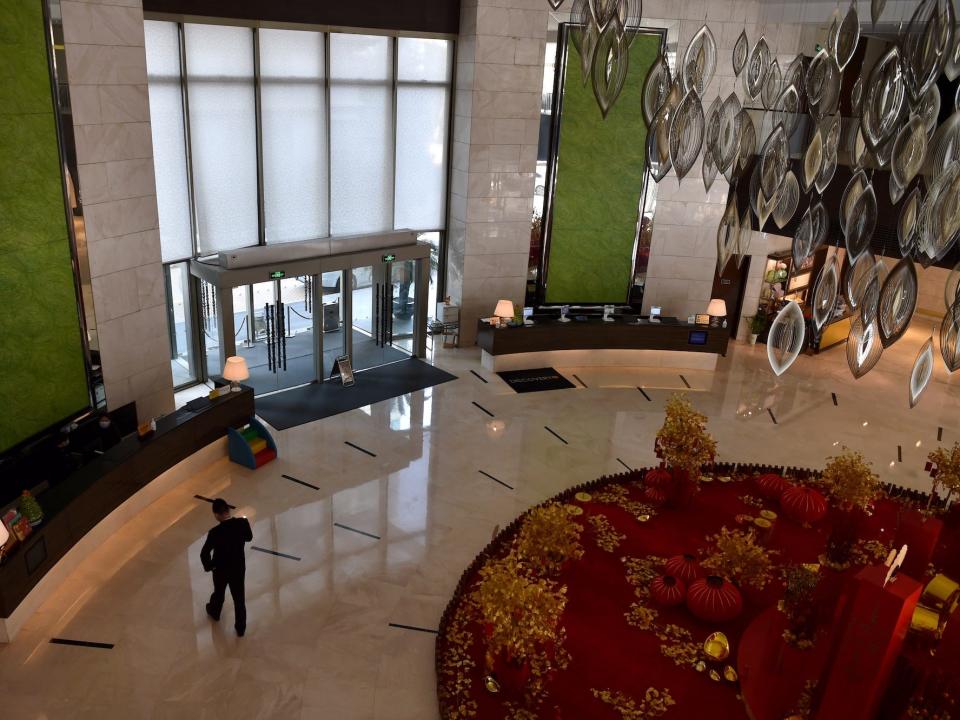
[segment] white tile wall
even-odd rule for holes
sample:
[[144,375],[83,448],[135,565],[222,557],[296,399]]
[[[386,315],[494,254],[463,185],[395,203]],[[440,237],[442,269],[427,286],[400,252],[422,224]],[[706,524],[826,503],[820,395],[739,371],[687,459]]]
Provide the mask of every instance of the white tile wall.
[[448,292],[461,306],[461,344],[473,344],[477,318],[490,315],[499,298],[523,303],[529,249],[545,45],[548,22],[547,0],[463,0],[461,11],[454,126],[453,174],[450,191],[450,221],[448,231]]
[[65,0],[62,4],[65,44],[79,169],[80,193],[83,204],[92,289],[107,402],[112,409],[135,399],[141,420],[174,410],[166,308],[161,261],[147,89],[141,0],[95,0],[80,2]]

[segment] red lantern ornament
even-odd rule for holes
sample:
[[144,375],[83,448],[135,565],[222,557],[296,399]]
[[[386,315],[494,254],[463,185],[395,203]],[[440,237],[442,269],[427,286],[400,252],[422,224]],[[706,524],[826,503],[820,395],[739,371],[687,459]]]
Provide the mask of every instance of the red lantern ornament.
[[788,481],[778,474],[769,473],[760,475],[753,480],[759,494],[766,499],[773,500],[780,498],[781,494],[791,485]]
[[688,586],[696,580],[703,577],[705,573],[699,565],[694,555],[690,554],[682,554],[669,558],[664,565],[665,574],[675,578]]
[[670,607],[682,604],[686,596],[686,586],[682,581],[670,575],[656,576],[651,582],[650,587],[650,592],[651,596],[656,603],[665,607]]
[[664,468],[655,468],[647,471],[644,478],[645,483],[647,487],[663,488],[669,486],[673,481],[673,477],[671,473]]
[[659,487],[646,487],[644,490],[644,496],[646,501],[651,504],[657,506],[663,505],[667,501],[668,496],[665,490]]
[[817,522],[825,516],[828,508],[827,503],[823,495],[815,489],[801,486],[790,486],[781,494],[780,503],[785,514],[794,521],[803,524],[812,524]]
[[686,602],[687,607],[694,616],[705,621],[715,623],[725,622],[733,619],[739,615],[743,607],[742,597],[738,589],[731,583],[718,576],[709,576],[697,580],[689,585]]

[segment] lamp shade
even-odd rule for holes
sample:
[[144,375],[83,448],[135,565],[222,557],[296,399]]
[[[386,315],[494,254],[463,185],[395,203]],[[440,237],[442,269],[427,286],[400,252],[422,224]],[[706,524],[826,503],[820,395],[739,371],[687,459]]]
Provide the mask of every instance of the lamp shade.
[[249,371],[245,359],[239,356],[232,356],[227,358],[223,372],[223,378],[228,381],[233,382],[239,382],[249,378]]
[[713,298],[708,305],[707,314],[712,317],[723,317],[727,315],[727,310],[725,301],[722,299]]
[[494,315],[501,318],[514,318],[514,306],[511,300],[500,299],[497,304]]

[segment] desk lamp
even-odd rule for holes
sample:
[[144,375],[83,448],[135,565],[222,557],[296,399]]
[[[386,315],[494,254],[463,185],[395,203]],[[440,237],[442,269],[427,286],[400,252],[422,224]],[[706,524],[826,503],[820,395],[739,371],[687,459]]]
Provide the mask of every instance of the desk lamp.
[[501,299],[497,303],[494,315],[498,320],[498,326],[503,327],[510,320],[514,317],[514,306],[511,300]]
[[711,317],[710,326],[713,327],[720,327],[720,317],[725,318],[727,314],[726,302],[722,299],[715,298],[710,300],[707,310],[707,314]]
[[249,378],[249,371],[245,359],[239,356],[232,356],[227,358],[223,372],[223,378],[231,382],[231,392],[240,392],[241,389],[238,383]]

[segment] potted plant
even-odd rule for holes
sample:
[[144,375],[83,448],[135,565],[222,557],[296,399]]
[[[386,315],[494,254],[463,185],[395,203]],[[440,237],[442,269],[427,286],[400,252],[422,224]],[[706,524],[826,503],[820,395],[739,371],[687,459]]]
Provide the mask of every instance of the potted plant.
[[769,324],[766,316],[759,313],[755,315],[747,317],[749,324],[749,336],[748,341],[750,345],[755,345],[759,336],[765,332]]

